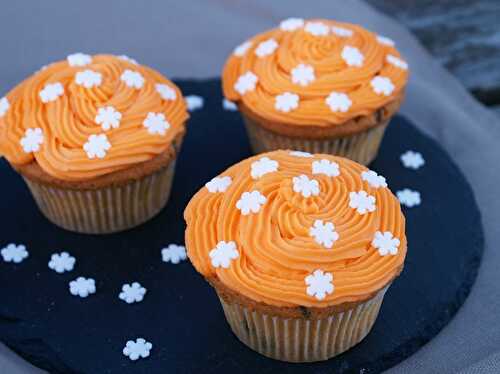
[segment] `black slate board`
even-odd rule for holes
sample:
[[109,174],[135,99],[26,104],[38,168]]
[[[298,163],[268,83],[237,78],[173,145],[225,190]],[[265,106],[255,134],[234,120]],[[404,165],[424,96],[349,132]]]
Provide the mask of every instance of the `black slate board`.
[[[409,247],[405,270],[388,292],[379,317],[371,333],[361,344],[335,359],[315,364],[287,364],[268,359],[255,353],[239,342],[230,331],[214,292],[187,262],[176,265],[162,263],[160,249],[170,243],[183,243],[184,226],[182,211],[190,197],[211,177],[251,154],[239,113],[223,111],[219,80],[178,82],[184,93],[202,95],[206,107],[193,113],[185,143],[178,161],[176,178],[168,207],[157,217],[139,228],[122,233],[105,236],[91,236],[69,233],[50,224],[38,211],[21,179],[1,160],[0,165],[2,199],[0,203],[0,247],[12,242],[25,244],[31,255],[19,265],[0,261],[0,340],[34,364],[53,373],[215,373],[226,372],[337,373],[352,372],[375,373],[392,366],[409,356],[433,337],[451,319],[465,299],[475,279],[483,247],[481,220],[471,189],[462,174],[437,143],[425,136],[403,117],[395,117],[390,125],[379,156],[371,167],[386,177],[393,192],[406,187],[420,191],[423,199],[421,206],[405,209]],[[121,353],[125,342],[142,336],[154,344],[150,358],[132,362]],[[83,300],[69,294],[68,283],[79,276],[96,278],[97,293]],[[78,260],[73,272],[58,274],[47,267],[51,253],[69,251]],[[118,299],[122,284],[138,281],[149,290],[143,302],[129,305]],[[401,167],[399,156],[408,149],[420,151],[426,159],[425,166],[415,171]]]

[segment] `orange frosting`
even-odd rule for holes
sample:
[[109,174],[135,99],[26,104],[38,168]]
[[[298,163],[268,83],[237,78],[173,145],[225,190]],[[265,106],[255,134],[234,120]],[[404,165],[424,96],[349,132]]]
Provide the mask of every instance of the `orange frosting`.
[[[188,255],[197,270],[207,278],[216,277],[226,286],[256,301],[278,306],[313,306],[322,307],[366,299],[389,283],[401,270],[406,254],[405,220],[398,201],[385,184],[379,185],[364,179],[363,175],[368,169],[352,161],[339,157],[321,154],[310,157],[298,157],[287,151],[274,151],[247,159],[231,167],[201,189],[192,199],[185,210],[184,216],[187,223],[186,244]],[[317,270],[332,274],[334,290],[321,300],[307,293],[306,278]],[[311,230],[318,220],[333,224],[338,237],[330,248],[317,241]],[[221,241],[234,242],[238,255],[230,258],[227,269],[213,262],[213,251]],[[266,198],[257,211],[244,215],[238,205],[243,193],[257,191]],[[350,205],[351,193],[363,191],[375,198],[374,210],[361,213]],[[383,253],[373,242],[376,232],[389,232],[399,243],[396,253]],[[304,175],[317,182],[319,192],[306,197],[295,189],[294,177]],[[313,167],[313,163],[337,163],[338,175],[322,173]],[[275,167],[259,174],[255,169],[265,156]],[[214,189],[213,185],[218,180],[220,189]],[[377,181],[385,180],[377,175]]]
[[[392,40],[375,34],[357,25],[326,20],[312,20],[290,19],[281,23],[280,27],[259,34],[237,47],[227,61],[223,71],[223,91],[227,99],[243,104],[258,116],[267,120],[301,126],[313,125],[318,126],[338,125],[358,116],[372,113],[397,97],[405,87],[408,77],[408,66],[395,48]],[[296,95],[290,107],[283,109],[277,101],[279,96],[285,93]],[[238,81],[248,73],[254,74],[255,87],[245,85],[245,79]]]
[[[22,165],[35,161],[47,173],[62,180],[86,180],[123,169],[148,160],[167,150],[176,136],[183,131],[188,116],[185,103],[180,91],[174,84],[159,73],[124,56],[100,55],[92,56],[76,54],[46,67],[21,83],[3,98],[3,109],[0,113],[0,152],[11,164]],[[42,139],[33,138],[28,129],[41,135]],[[91,139],[92,135],[102,136],[101,142]],[[157,121],[145,121],[152,114]],[[103,148],[103,133],[108,144]],[[114,116],[114,122],[110,123],[109,114]]]

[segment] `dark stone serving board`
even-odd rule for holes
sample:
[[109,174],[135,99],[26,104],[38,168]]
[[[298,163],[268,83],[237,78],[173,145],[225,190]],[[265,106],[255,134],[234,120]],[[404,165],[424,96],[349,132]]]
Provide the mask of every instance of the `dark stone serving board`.
[[[33,364],[54,373],[219,373],[223,372],[340,373],[375,373],[392,366],[408,357],[438,333],[450,320],[464,301],[475,279],[483,248],[481,218],[470,187],[459,170],[437,143],[421,133],[407,120],[399,116],[393,119],[382,145],[380,155],[371,167],[386,177],[393,191],[408,187],[421,192],[422,205],[404,209],[407,219],[408,255],[404,271],[388,292],[379,317],[371,333],[356,347],[332,360],[313,364],[289,364],[271,360],[255,353],[239,342],[228,327],[215,293],[195,271],[188,261],[175,265],[161,262],[160,250],[170,243],[183,243],[184,228],[183,209],[190,198],[205,182],[231,165],[250,155],[250,149],[238,112],[223,111],[219,80],[178,82],[184,93],[200,95],[205,98],[205,107],[192,113],[187,136],[178,162],[173,191],[167,208],[150,222],[127,232],[104,236],[89,236],[67,232],[49,223],[37,209],[24,183],[4,161],[0,161],[1,190],[4,197],[0,202],[0,248],[11,242],[25,244],[30,254],[21,264],[0,262],[0,340]],[[150,357],[133,362],[121,353],[125,342],[142,336],[153,344]],[[85,299],[71,296],[68,283],[79,275],[96,279],[97,292]],[[139,282],[149,291],[141,303],[129,305],[117,298],[123,283]],[[59,275],[47,266],[51,253],[69,251],[76,259],[75,270]],[[422,152],[426,165],[418,170],[404,169],[398,157],[408,149]]]

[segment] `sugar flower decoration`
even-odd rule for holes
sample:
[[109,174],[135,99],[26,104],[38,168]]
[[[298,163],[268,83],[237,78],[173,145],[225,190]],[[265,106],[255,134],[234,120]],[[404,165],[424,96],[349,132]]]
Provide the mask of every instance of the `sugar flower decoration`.
[[305,175],[303,174],[297,177],[293,177],[293,192],[301,193],[303,197],[308,198],[311,196],[315,196],[319,195],[320,190],[318,181],[314,179],[310,179]]
[[97,114],[95,118],[95,122],[100,125],[104,131],[110,130],[112,128],[119,128],[121,119],[122,118],[122,114],[116,110],[113,106],[107,106],[105,107],[99,108]]
[[43,103],[48,103],[57,100],[57,98],[63,95],[64,93],[64,88],[62,84],[58,82],[50,84],[45,85],[45,86],[39,93],[40,98]]
[[401,204],[405,206],[410,208],[421,204],[421,196],[419,192],[407,188],[396,192],[396,194]]
[[39,152],[41,144],[43,144],[44,140],[43,134],[41,128],[30,128],[25,131],[25,135],[20,140],[20,144],[22,147],[24,152],[26,153]]
[[171,87],[165,84],[163,84],[157,83],[155,86],[156,90],[163,100],[175,100],[177,96],[176,91]]
[[408,64],[403,60],[395,56],[389,54],[389,55],[386,56],[386,61],[391,64],[401,69],[406,70],[408,69]]
[[140,302],[142,301],[147,291],[146,288],[142,287],[140,283],[136,282],[131,283],[133,284],[125,284],[122,286],[122,290],[119,295],[119,298],[129,304]]
[[362,190],[358,192],[350,192],[349,197],[350,198],[349,205],[352,208],[356,209],[357,212],[362,215],[371,212],[375,211],[376,207],[375,205],[376,201],[375,197],[370,195],[365,191]]
[[224,98],[222,102],[222,106],[224,110],[231,111],[237,111],[238,109],[237,105],[233,102],[228,100],[229,99]]
[[321,22],[307,22],[305,26],[305,31],[315,36],[324,36],[328,35],[329,31],[329,27],[325,24]]
[[308,152],[298,151],[291,151],[288,153],[292,156],[298,157],[309,158],[313,157],[313,155],[312,154]]
[[147,358],[150,354],[150,352],[153,346],[151,343],[142,338],[138,338],[135,342],[132,340],[127,341],[126,345],[123,349],[123,354],[129,358],[130,360],[135,361],[141,358]]
[[326,248],[332,248],[334,242],[339,239],[339,234],[335,231],[335,227],[333,223],[329,222],[325,222],[321,220],[315,220],[314,225],[310,228],[309,233],[315,240],[319,244]]
[[0,253],[4,261],[7,262],[20,263],[29,256],[29,254],[24,245],[18,245],[11,243],[5,247],[0,250]]
[[289,112],[297,108],[298,107],[299,99],[299,95],[288,92],[284,93],[276,96],[275,99],[275,108],[280,111],[285,112]]
[[280,25],[280,29],[284,31],[293,31],[304,26],[304,20],[301,18],[296,18],[292,17],[281,21]]
[[374,188],[387,187],[386,179],[382,176],[371,170],[369,170],[361,173],[362,180],[367,181],[370,186]]
[[121,75],[120,79],[129,87],[137,89],[141,89],[143,86],[145,82],[144,78],[139,72],[126,69]]
[[91,63],[92,62],[92,58],[90,55],[82,53],[76,53],[67,56],[67,61],[70,66],[75,67],[79,67],[87,65]]
[[51,259],[48,263],[48,267],[58,273],[62,273],[72,271],[74,267],[76,261],[75,257],[71,256],[69,253],[64,251],[60,253],[55,253],[51,255]]
[[425,161],[421,153],[410,150],[408,150],[400,156],[400,159],[404,166],[404,167],[416,170],[423,166],[425,163]]
[[164,113],[157,113],[149,112],[147,116],[143,122],[144,127],[147,128],[148,132],[153,135],[157,134],[163,136],[165,135],[167,130],[170,128],[170,124],[166,119]]
[[305,64],[300,64],[291,70],[291,78],[293,83],[303,86],[307,86],[315,80],[315,75],[313,66]]
[[85,298],[91,294],[94,294],[96,291],[95,280],[91,278],[79,277],[69,283],[70,289],[70,293],[75,296],[78,296],[82,298]]
[[226,241],[221,241],[217,243],[216,247],[209,252],[209,258],[210,256],[212,266],[216,268],[220,267],[225,268],[229,268],[231,260],[235,260],[239,257],[239,253],[237,249],[235,241],[224,242]]
[[230,185],[231,185],[232,181],[231,177],[227,176],[223,176],[225,177],[216,177],[211,180],[205,184],[205,185],[209,192],[214,193],[221,192],[225,192]]
[[381,76],[375,76],[370,82],[370,84],[374,92],[378,95],[383,94],[381,95],[387,96],[391,95],[395,88],[395,87],[390,78]]
[[0,99],[0,118],[4,116],[8,110],[10,106],[10,105],[9,101],[7,97],[4,97]]
[[128,57],[130,56],[124,55],[121,55],[117,56],[117,57],[122,60],[130,63],[134,65],[138,65],[138,63],[135,59]]
[[377,249],[381,256],[385,256],[389,254],[392,255],[396,255],[398,252],[398,248],[400,244],[400,240],[394,237],[392,233],[388,231],[384,232],[376,231],[374,237],[372,241],[372,246]]
[[322,270],[317,269],[311,274],[305,277],[305,283],[307,286],[306,293],[310,296],[314,297],[318,300],[324,300],[327,294],[331,294],[334,292],[333,277],[332,273],[326,273]]
[[332,26],[331,29],[333,33],[340,37],[349,37],[353,35],[353,31],[349,29],[343,27],[337,26]]
[[381,44],[388,46],[394,47],[395,46],[395,42],[391,39],[387,37],[380,35],[377,36],[377,41]]
[[249,192],[244,192],[239,199],[236,204],[236,208],[240,210],[242,215],[247,215],[251,213],[258,213],[262,205],[266,203],[267,200],[266,197],[256,190]]
[[263,157],[258,160],[253,162],[251,165],[251,175],[253,179],[258,179],[265,175],[265,174],[277,171],[279,165],[277,161],[270,159],[267,157]]
[[317,160],[312,163],[312,173],[315,174],[323,174],[329,177],[334,177],[340,175],[339,166],[336,162],[330,161],[326,159],[320,159],[322,160]]
[[185,97],[187,108],[190,112],[201,109],[204,105],[204,101],[203,97],[196,95],[189,95]]
[[83,148],[87,155],[89,159],[99,158],[101,159],[105,157],[107,152],[111,147],[111,145],[108,140],[107,136],[104,134],[95,135],[97,134],[93,134],[89,136],[88,141],[84,144]]
[[102,75],[98,72],[92,70],[86,69],[88,70],[81,71],[76,73],[75,79],[75,83],[82,86],[86,88],[92,88],[92,87],[101,85],[102,81]]
[[247,72],[239,77],[236,82],[234,86],[234,88],[240,95],[244,95],[246,92],[253,91],[255,88],[258,78],[256,75],[249,71],[247,71]]
[[186,250],[184,246],[173,244],[171,244],[167,247],[162,249],[161,251],[162,257],[162,261],[167,263],[178,264],[182,261],[186,260],[187,258]]
[[236,47],[233,52],[234,55],[238,57],[241,57],[245,55],[248,50],[252,45],[252,42],[250,41],[246,41]]
[[332,112],[347,112],[352,105],[352,102],[347,94],[333,91],[329,95],[325,100],[326,103],[329,107]]
[[278,44],[273,38],[267,40],[260,43],[255,50],[255,54],[260,58],[265,57],[272,54],[277,48]]
[[348,66],[353,66],[360,67],[363,65],[364,57],[362,53],[360,52],[358,48],[346,45],[343,49],[341,53],[342,58]]

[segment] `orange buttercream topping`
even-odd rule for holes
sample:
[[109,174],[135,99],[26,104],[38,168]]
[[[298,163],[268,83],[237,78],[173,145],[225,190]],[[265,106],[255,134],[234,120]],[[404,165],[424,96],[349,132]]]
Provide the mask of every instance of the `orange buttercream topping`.
[[233,166],[211,181],[194,196],[186,208],[184,216],[187,223],[186,244],[188,255],[197,270],[206,277],[216,277],[228,287],[256,301],[279,306],[328,306],[365,299],[387,285],[401,270],[406,254],[405,220],[398,201],[388,188],[383,177],[352,161],[336,156],[285,151],[275,151],[247,159]]
[[258,116],[267,120],[296,125],[310,125],[323,126],[338,125],[358,116],[370,114],[396,98],[405,87],[408,77],[408,66],[395,48],[392,40],[375,34],[357,25],[326,20],[315,20],[289,19],[282,22],[278,28],[259,34],[237,47],[227,61],[223,71],[223,91],[227,99],[242,103]]
[[63,180],[84,180],[114,172],[151,159],[168,149],[176,137],[183,131],[188,116],[185,103],[180,90],[170,81],[156,71],[140,65],[125,56],[98,55],[94,56],[75,54],[62,61],[51,64],[17,86],[0,101],[0,152],[11,164],[22,165],[35,161],[46,173]]

